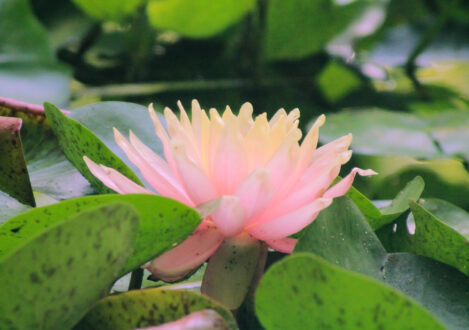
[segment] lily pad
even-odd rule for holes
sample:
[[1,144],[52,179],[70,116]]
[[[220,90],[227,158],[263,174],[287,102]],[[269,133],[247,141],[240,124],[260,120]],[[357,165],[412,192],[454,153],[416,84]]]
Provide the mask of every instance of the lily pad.
[[344,31],[346,27],[358,17],[363,11],[366,5],[366,1],[355,1],[344,4],[328,0],[319,0],[315,1],[303,0],[291,0],[287,1],[279,0],[270,0],[268,4],[267,12],[266,43],[265,49],[266,55],[269,59],[300,59],[317,52],[321,51],[330,40]]
[[151,289],[137,290],[117,295],[107,297],[98,302],[93,308],[81,321],[75,329],[98,330],[122,330],[146,327],[160,325],[164,323],[174,321],[187,315],[194,312],[206,309],[212,309],[221,315],[233,330],[237,329],[236,323],[233,318],[232,314],[220,304],[205,296],[192,292],[184,290],[167,290],[156,288]]
[[[76,324],[94,302],[106,294],[126,260],[132,252],[135,236],[138,229],[138,217],[132,207],[122,203],[109,203],[75,215],[66,220],[39,231],[8,252],[0,257],[0,286],[2,294],[0,298],[0,323],[7,328],[24,329],[67,329]],[[22,228],[16,228],[16,234],[21,235]],[[5,244],[3,237],[0,244]]]
[[359,191],[352,186],[346,194],[347,198],[348,197],[356,204],[374,230],[376,230],[398,218],[402,214],[409,209],[409,201],[417,201],[422,193],[424,188],[424,182],[421,177],[417,176],[404,187],[391,202],[390,204],[380,209],[374,205],[372,201],[371,201]]
[[55,204],[30,210],[11,219],[0,227],[0,235],[2,241],[0,245],[0,258],[16,248],[38,233],[55,224],[63,222],[75,214],[88,209],[111,202],[121,202],[131,204],[139,214],[139,228],[134,244],[133,252],[122,269],[119,274],[122,275],[134,269],[181,242],[190,235],[200,222],[201,218],[196,211],[176,201],[161,196],[132,194],[124,195],[114,195],[89,196],[65,201]]
[[274,264],[263,277],[260,283],[256,294],[255,307],[258,318],[262,324],[267,330],[271,329],[356,328],[417,329],[444,329],[440,322],[427,310],[413,300],[396,290],[371,278],[334,265],[310,253],[296,253]]
[[[295,252],[311,252],[336,265],[364,274],[391,285],[417,301],[427,308],[449,328],[454,329],[465,328],[469,326],[469,320],[466,313],[469,308],[469,279],[455,269],[439,262],[424,257],[406,253],[387,253],[380,241],[355,205],[344,197],[335,200],[331,206],[320,213],[318,217],[305,231],[295,248]],[[445,289],[441,290],[442,285]]]
[[415,232],[411,234],[408,229],[405,221],[398,221],[396,231],[391,231],[387,228],[383,229],[382,235],[384,235],[389,249],[396,251],[411,252],[434,259],[452,266],[458,269],[465,274],[469,276],[469,229],[469,217],[468,213],[446,202],[442,202],[437,200],[431,200],[427,207],[437,210],[438,215],[446,218],[438,218],[427,209],[425,204],[422,206],[416,203],[411,203],[412,214],[407,221],[415,223]]
[[237,22],[250,11],[254,9],[256,2],[252,0],[220,0],[216,1],[206,0],[195,0],[191,1],[179,0],[166,0],[162,1],[156,0],[150,0],[147,6],[147,12],[150,22],[155,28],[175,31],[186,37],[199,38],[209,37],[221,32],[231,25]]

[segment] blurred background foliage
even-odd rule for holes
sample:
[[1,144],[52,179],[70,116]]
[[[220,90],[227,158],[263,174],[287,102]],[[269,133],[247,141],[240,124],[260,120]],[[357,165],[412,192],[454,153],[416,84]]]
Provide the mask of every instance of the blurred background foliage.
[[415,173],[423,176],[427,187],[424,194],[448,200],[469,209],[469,175],[467,171],[469,156],[469,111],[469,2],[462,0],[270,0],[57,0],[0,0],[0,95],[40,104],[46,101],[71,109],[97,101],[116,100],[174,106],[178,99],[188,106],[195,97],[203,106],[222,108],[228,104],[235,110],[246,101],[253,103],[255,111],[272,113],[279,108],[301,108],[303,128],[320,113],[330,113],[320,141],[324,143],[348,132],[355,134],[353,164],[373,168],[382,174],[358,187],[372,198],[391,199]]

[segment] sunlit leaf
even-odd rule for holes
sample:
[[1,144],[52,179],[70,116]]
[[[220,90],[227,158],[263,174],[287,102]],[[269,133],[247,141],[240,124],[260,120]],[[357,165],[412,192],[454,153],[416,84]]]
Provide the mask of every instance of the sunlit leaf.
[[101,20],[105,20],[120,21],[129,16],[135,13],[140,5],[145,1],[141,0],[104,0],[100,1],[84,0],[73,0],[74,3],[87,14],[92,17]]
[[252,0],[219,0],[215,1],[207,0],[194,0],[190,1],[180,0],[150,0],[147,6],[147,13],[151,24],[158,29],[165,29],[175,31],[186,37],[199,38],[209,37],[218,33],[237,22],[245,15],[254,8],[256,2]]
[[303,58],[313,53],[321,51],[328,42],[344,30],[363,10],[365,2],[359,1],[353,1],[347,4],[338,4],[337,2],[329,0],[319,0],[315,1],[303,0],[292,0],[288,1],[278,0],[270,0],[268,4],[267,12],[266,41],[265,49],[266,55],[269,59],[298,59]]
[[78,212],[111,202],[123,202],[133,205],[139,216],[139,229],[136,237],[133,251],[120,273],[122,275],[136,268],[179,243],[189,236],[201,221],[200,217],[196,211],[176,201],[163,197],[151,195],[120,195],[114,194],[112,195],[89,196],[65,201],[60,203],[33,209],[28,212],[23,213],[7,221],[0,229],[0,236],[2,240],[0,247],[0,257],[7,254],[44,229],[58,223],[65,221]]
[[[12,250],[0,257],[0,286],[2,294],[0,298],[0,323],[8,328],[23,329],[64,329],[72,327],[98,299],[105,295],[131,252],[138,227],[138,217],[132,207],[121,203],[109,203],[73,216],[64,221],[38,231]],[[17,235],[21,235],[22,227],[15,229]],[[0,246],[6,241],[2,238]]]

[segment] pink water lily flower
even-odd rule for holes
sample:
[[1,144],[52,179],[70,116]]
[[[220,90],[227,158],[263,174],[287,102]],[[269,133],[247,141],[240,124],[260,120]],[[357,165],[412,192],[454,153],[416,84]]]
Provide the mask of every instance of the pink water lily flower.
[[[215,211],[205,218],[193,234],[182,243],[154,260],[149,267],[153,274],[167,280],[176,279],[202,264],[215,252],[225,238],[247,233],[258,240],[263,241],[276,250],[289,253],[293,250],[296,240],[288,237],[299,231],[312,222],[321,210],[329,206],[334,198],[345,194],[350,187],[357,173],[363,176],[374,175],[374,171],[355,168],[337,184],[330,187],[340,170],[341,166],[349,160],[352,152],[348,148],[353,137],[349,134],[316,149],[319,129],[325,122],[325,115],[320,116],[302,140],[302,131],[298,127],[300,113],[297,108],[288,113],[281,108],[269,121],[266,112],[253,118],[253,106],[246,102],[241,108],[238,115],[234,115],[228,106],[221,116],[214,108],[207,112],[201,108],[197,101],[192,101],[192,121],[179,102],[180,119],[168,107],[164,111],[168,132],[163,126],[150,104],[149,110],[156,132],[163,145],[165,160],[144,145],[131,131],[128,140],[118,131],[114,130],[116,142],[125,152],[130,160],[139,168],[145,178],[158,193],[193,207],[215,200],[219,203]],[[91,172],[107,186],[119,193],[154,193],[136,184],[115,170],[95,163],[84,157]]]

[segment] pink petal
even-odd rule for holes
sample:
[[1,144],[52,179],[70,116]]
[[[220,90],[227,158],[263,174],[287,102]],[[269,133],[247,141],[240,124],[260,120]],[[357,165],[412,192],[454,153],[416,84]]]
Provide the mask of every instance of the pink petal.
[[175,161],[173,156],[169,137],[165,129],[161,123],[153,107],[153,104],[150,104],[148,110],[149,108],[149,113],[154,125],[156,134],[162,142],[164,151],[165,158],[172,170],[176,173],[177,171]]
[[262,223],[291,212],[310,203],[322,195],[327,189],[339,173],[341,165],[349,159],[351,155],[351,151],[347,151],[340,155],[333,154],[325,155],[311,165],[299,181],[291,190],[289,194],[280,200],[271,202],[264,212],[255,220],[259,223]]
[[246,228],[246,231],[255,237],[260,240],[268,241],[283,238],[299,231],[312,222],[316,217],[320,211],[330,205],[333,199],[320,198],[315,200],[311,203],[303,207],[292,212],[274,219],[260,223],[253,224],[251,227]]
[[190,197],[195,204],[201,204],[216,198],[218,195],[212,183],[203,170],[192,160],[188,156],[185,150],[185,146],[182,141],[175,140],[172,141],[173,152],[176,162],[179,174]]
[[153,168],[136,149],[118,130],[114,128],[114,133],[116,142],[124,151],[129,158],[139,169],[144,177],[160,194],[177,200],[185,204],[192,206],[194,205],[193,201],[189,199],[185,192],[179,184],[173,184],[164,177],[157,168]]
[[236,117],[230,112],[226,111],[225,114],[228,113],[224,129],[221,134],[217,149],[213,159],[212,170],[212,181],[220,195],[232,195],[247,175],[248,166],[247,161],[247,154],[244,145],[244,140],[239,130],[239,129]]
[[229,237],[235,236],[242,232],[244,226],[247,219],[246,217],[246,213],[238,197],[234,196],[222,196],[219,203],[218,207],[212,212],[210,217],[214,222],[219,230],[224,236]]
[[103,165],[98,165],[87,157],[85,155],[83,158],[86,164],[93,175],[101,181],[108,187],[116,192],[122,194],[139,193],[154,194],[151,191],[139,185],[120,173],[114,169],[107,167]]
[[199,266],[211,256],[223,241],[223,235],[217,230],[215,226],[211,225],[206,221],[203,221],[195,231],[195,232],[179,245],[153,260],[150,265],[145,267],[155,276],[160,279],[167,282],[173,282],[183,277],[191,271]]
[[291,254],[293,251],[298,240],[293,238],[285,237],[285,238],[273,240],[266,241],[267,244],[273,249],[280,252],[285,253]]
[[246,217],[248,222],[260,213],[266,207],[273,197],[274,191],[274,186],[270,179],[270,171],[264,168],[260,168],[256,170],[246,178],[237,190],[235,194],[238,198],[246,211]]
[[365,170],[357,168],[353,168],[351,172],[344,178],[340,182],[336,184],[324,193],[323,197],[328,198],[334,198],[345,195],[350,188],[352,184],[357,173],[361,176],[370,176],[378,174],[374,171],[370,169]]
[[142,159],[148,163],[148,165],[167,183],[161,183],[173,186],[187,201],[191,201],[184,189],[183,186],[176,177],[169,167],[168,163],[138,139],[139,138],[130,131],[129,134],[130,142],[134,149]]

